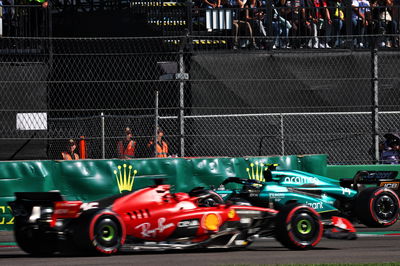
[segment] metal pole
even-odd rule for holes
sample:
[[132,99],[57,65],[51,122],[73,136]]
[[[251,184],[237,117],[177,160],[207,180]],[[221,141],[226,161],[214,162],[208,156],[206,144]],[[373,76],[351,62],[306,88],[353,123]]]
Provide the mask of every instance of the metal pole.
[[104,113],[101,113],[101,131],[102,136],[101,134],[102,141],[101,139],[102,143],[102,159],[105,159],[105,120]]
[[266,26],[267,32],[267,40],[268,44],[267,44],[269,49],[272,49],[273,45],[273,28],[272,24],[273,20],[273,11],[274,13],[272,1],[267,1],[266,4],[266,22],[267,28]]
[[346,47],[351,49],[355,48],[353,46],[353,37],[349,37],[353,35],[352,15],[352,0],[346,0],[344,1],[345,5],[345,20],[346,38]]
[[379,99],[378,95],[379,91],[378,68],[378,50],[376,47],[376,41],[375,37],[370,37],[372,38],[371,45],[371,57],[372,63],[371,61],[372,73],[372,125],[373,137],[374,153],[374,157],[375,163],[379,163],[379,105]]
[[281,122],[280,120],[281,124],[280,122],[281,126],[281,144],[282,152],[282,156],[284,156],[285,152],[284,134],[284,125],[283,114],[279,115],[281,116]]
[[[180,115],[179,113],[180,122],[179,120],[180,126],[180,157],[184,157],[185,155],[185,150],[184,146],[185,142],[184,135],[185,131],[184,130],[184,91],[185,81],[181,79],[180,84]],[[180,50],[179,59],[179,70],[181,75],[184,75],[185,71],[184,58],[184,54],[182,49]]]
[[155,97],[155,123],[154,140],[154,156],[156,156],[157,152],[157,130],[159,126],[159,92],[160,91],[156,90]]
[[192,9],[193,5],[193,3],[192,1],[188,1],[186,2],[187,12],[187,22],[186,20],[188,27],[188,31],[191,36],[193,32],[193,18],[192,20],[193,13]]

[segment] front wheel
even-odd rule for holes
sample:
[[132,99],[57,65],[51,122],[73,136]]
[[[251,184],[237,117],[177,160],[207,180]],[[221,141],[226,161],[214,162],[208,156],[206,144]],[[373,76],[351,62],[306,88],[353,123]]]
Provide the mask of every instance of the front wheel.
[[370,187],[360,192],[357,198],[355,207],[357,217],[360,221],[362,223],[370,227],[387,227],[395,223],[399,218],[399,209],[400,203],[399,198],[396,193],[392,190],[388,188],[380,187]]
[[307,249],[312,248],[320,242],[323,232],[323,226],[319,215],[315,210],[308,206],[299,204],[290,204],[284,206],[278,214],[277,214],[275,223],[276,229],[275,238],[284,246],[291,249]]

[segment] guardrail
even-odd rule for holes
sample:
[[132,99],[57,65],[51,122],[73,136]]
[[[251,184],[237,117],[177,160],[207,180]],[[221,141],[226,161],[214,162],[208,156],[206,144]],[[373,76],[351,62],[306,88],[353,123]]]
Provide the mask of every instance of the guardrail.
[[87,202],[127,191],[133,191],[154,184],[155,179],[164,179],[164,183],[173,185],[174,191],[182,191],[187,192],[196,187],[201,186],[208,187],[212,185],[219,185],[225,179],[232,176],[245,177],[260,179],[267,163],[279,163],[282,169],[297,169],[322,174],[326,173],[326,155],[309,155],[307,156],[259,157],[241,158],[175,158],[132,160],[91,160],[69,161],[38,161],[0,162],[0,178],[2,185],[0,192],[0,230],[11,230],[14,222],[8,202],[14,200],[14,192],[36,192],[58,190],[69,200],[80,200]]

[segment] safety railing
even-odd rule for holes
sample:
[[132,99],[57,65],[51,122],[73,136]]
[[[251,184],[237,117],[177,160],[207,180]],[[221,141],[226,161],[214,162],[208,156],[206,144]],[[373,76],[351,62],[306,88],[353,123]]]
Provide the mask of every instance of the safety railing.
[[399,48],[399,40],[395,35],[399,33],[398,26],[400,18],[399,11],[400,6],[393,6],[389,8],[384,6],[375,6],[359,8],[342,6],[336,7],[329,6],[325,7],[271,7],[237,8],[205,8],[193,7],[192,18],[190,28],[192,35],[207,36],[220,36],[233,37],[234,43],[226,46],[237,48],[245,48],[252,47],[258,49],[293,48],[350,48],[354,49],[371,47],[370,39],[364,35],[381,35],[378,45],[385,48]]

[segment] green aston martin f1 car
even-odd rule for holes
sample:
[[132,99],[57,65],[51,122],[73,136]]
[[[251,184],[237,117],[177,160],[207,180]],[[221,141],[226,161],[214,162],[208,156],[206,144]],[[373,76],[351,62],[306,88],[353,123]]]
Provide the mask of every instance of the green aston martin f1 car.
[[[400,201],[396,191],[392,189],[397,183],[397,188],[400,181],[394,179],[393,173],[384,171],[378,172],[360,172],[352,179],[337,180],[297,170],[276,170],[277,164],[270,165],[264,172],[256,175],[257,179],[232,177],[225,180],[218,188],[214,189],[215,197],[206,200],[230,202],[280,209],[284,206],[293,203],[301,203],[312,207],[323,217],[327,218],[338,215],[363,224],[369,227],[387,227],[394,224],[399,218],[399,211]],[[191,193],[196,193],[196,189]]]

